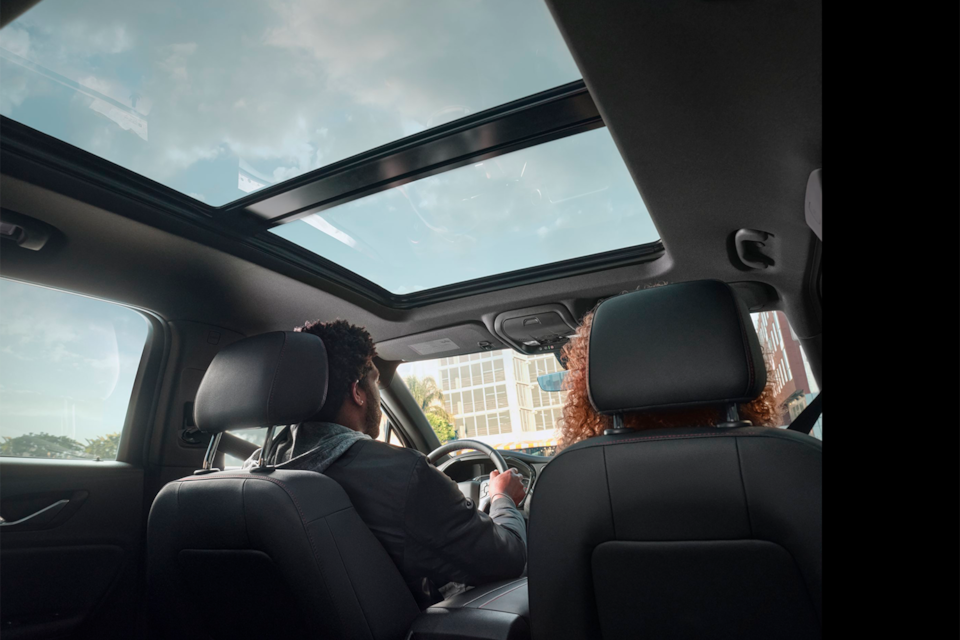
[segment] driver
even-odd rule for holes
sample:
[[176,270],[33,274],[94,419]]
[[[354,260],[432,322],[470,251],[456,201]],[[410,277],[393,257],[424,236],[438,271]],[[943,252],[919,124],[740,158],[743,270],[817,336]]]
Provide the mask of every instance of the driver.
[[[491,472],[489,484],[490,516],[478,510],[475,504],[463,496],[456,483],[428,462],[426,456],[414,449],[400,448],[377,441],[380,421],[379,372],[373,362],[376,350],[368,331],[341,320],[326,323],[314,322],[295,329],[319,336],[326,347],[329,371],[326,401],[319,414],[310,421],[286,427],[276,436],[268,463],[287,469],[309,470],[324,474],[338,482],[347,493],[360,516],[390,555],[422,609],[462,590],[464,586],[520,577],[526,565],[526,524],[517,506],[526,493],[517,472]],[[244,464],[244,468],[255,467],[259,449]]]

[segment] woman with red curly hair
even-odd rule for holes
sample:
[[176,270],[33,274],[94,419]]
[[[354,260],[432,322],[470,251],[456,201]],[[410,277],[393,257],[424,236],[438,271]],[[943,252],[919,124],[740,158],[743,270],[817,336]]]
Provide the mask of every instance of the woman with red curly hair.
[[[563,384],[567,394],[558,425],[559,435],[558,449],[562,449],[586,439],[603,434],[605,430],[613,427],[613,416],[598,414],[591,404],[588,392],[587,369],[589,339],[596,308],[585,315],[575,337],[564,346],[561,357],[565,360],[568,371]],[[714,407],[700,407],[690,409],[655,412],[632,412],[623,414],[623,426],[635,430],[645,430],[697,426],[717,426],[720,416]],[[754,426],[775,426],[779,419],[779,413],[773,390],[773,375],[768,375],[768,381],[759,397],[750,402],[738,404],[740,418],[752,422]]]

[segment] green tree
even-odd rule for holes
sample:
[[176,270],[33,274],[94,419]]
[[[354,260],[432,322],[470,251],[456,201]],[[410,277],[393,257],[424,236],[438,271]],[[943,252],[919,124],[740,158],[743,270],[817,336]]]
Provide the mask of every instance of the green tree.
[[41,458],[84,458],[84,445],[66,436],[56,436],[41,432],[41,433],[30,433],[15,437],[4,437],[4,441],[0,445],[0,455],[5,456]]
[[84,452],[91,457],[98,457],[103,460],[114,460],[116,459],[120,438],[120,433],[113,433],[97,437],[94,439],[87,439],[87,444],[84,448]]
[[407,376],[405,381],[412,395],[424,413],[428,416],[433,415],[439,417],[448,423],[452,422],[452,418],[443,405],[443,394],[439,386],[433,378],[429,376],[422,379],[412,376]]
[[434,414],[427,414],[427,418],[433,430],[436,434],[441,444],[444,444],[449,441],[458,439],[455,428],[449,421]]

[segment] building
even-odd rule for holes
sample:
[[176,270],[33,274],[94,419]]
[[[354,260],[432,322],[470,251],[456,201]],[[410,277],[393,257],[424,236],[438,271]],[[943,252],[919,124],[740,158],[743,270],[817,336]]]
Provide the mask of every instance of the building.
[[[530,356],[506,349],[403,365],[407,373],[420,377],[431,376],[435,378],[443,394],[444,408],[452,416],[458,439],[478,439],[498,448],[528,448],[555,445],[557,425],[567,392],[550,393],[541,391],[536,376],[560,371],[561,367],[553,354]],[[784,314],[778,311],[753,314],[753,319],[769,370],[777,401],[783,408],[781,424],[788,425],[807,405],[809,399],[819,391],[803,355],[800,344]]]
[[445,409],[453,416],[458,438],[478,439],[494,446],[522,448],[555,444],[554,431],[567,392],[551,393],[543,392],[536,381],[538,375],[560,371],[561,367],[553,354],[527,356],[508,349],[446,358],[439,360],[439,385],[443,393]]
[[810,372],[797,337],[794,333],[785,315],[779,311],[752,314],[753,319],[768,368],[769,374],[774,385],[775,397],[782,408],[781,425],[789,425],[798,414],[807,406],[808,396],[813,397],[819,390]]

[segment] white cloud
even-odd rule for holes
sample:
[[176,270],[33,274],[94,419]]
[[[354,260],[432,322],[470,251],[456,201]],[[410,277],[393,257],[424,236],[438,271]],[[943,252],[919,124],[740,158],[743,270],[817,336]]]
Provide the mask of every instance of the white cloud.
[[[70,141],[152,178],[174,185],[188,193],[203,193],[213,205],[239,195],[237,174],[224,173],[225,159],[245,160],[263,175],[287,179],[453,118],[574,79],[577,72],[544,6],[534,0],[442,3],[430,7],[390,0],[271,0],[239,0],[229,5],[230,19],[226,21],[205,3],[174,5],[160,12],[139,3],[118,4],[102,0],[79,3],[41,3],[3,31],[0,42],[30,53],[31,59],[67,79],[82,83],[150,117],[148,143],[138,128],[124,131],[119,118],[76,119]],[[19,71],[6,74],[0,90],[0,110],[16,118],[41,117],[17,112],[33,85],[17,86],[25,76],[39,88],[49,82]],[[208,173],[197,173],[197,163],[213,160]]]
[[30,91],[26,78],[19,76],[15,76],[11,78],[4,78],[0,90],[0,112],[5,113],[11,113],[15,108],[20,106],[27,97],[29,97]]
[[15,23],[0,32],[0,47],[5,49],[21,57],[30,59],[30,36],[28,32]]

